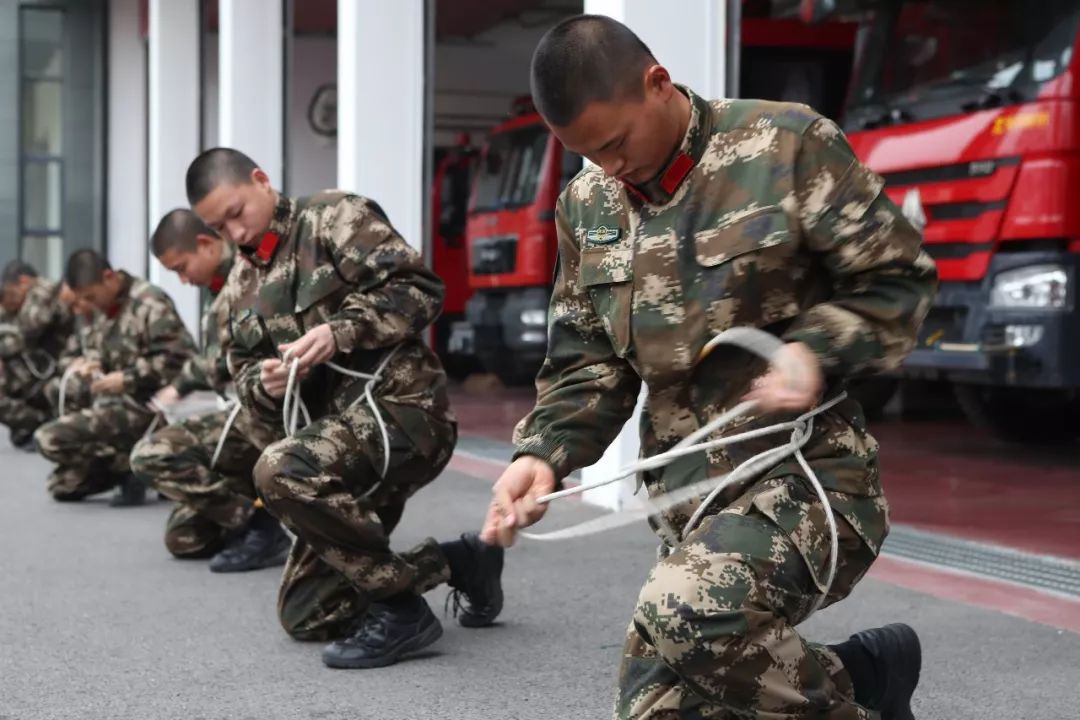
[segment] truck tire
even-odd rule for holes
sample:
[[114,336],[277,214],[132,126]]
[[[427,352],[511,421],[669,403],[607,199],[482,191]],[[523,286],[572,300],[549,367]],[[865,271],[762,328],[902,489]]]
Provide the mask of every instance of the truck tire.
[[953,389],[958,402],[965,415],[973,425],[989,432],[999,439],[1009,442],[1042,445],[1058,445],[1075,441],[1080,434],[1080,405],[1073,393],[1063,390],[1011,388],[965,384],[956,384]]

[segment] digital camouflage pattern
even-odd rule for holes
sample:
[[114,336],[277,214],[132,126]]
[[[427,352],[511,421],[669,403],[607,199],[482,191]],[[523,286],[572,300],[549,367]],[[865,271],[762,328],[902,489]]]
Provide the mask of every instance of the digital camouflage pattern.
[[[448,461],[456,439],[456,422],[449,408],[445,374],[437,357],[421,340],[421,333],[440,313],[444,286],[393,228],[375,202],[333,190],[305,199],[280,198],[270,228],[256,249],[240,248],[248,269],[237,277],[241,286],[233,320],[229,359],[244,408],[266,424],[281,428],[281,401],[268,396],[259,382],[260,361],[279,356],[277,346],[296,340],[313,327],[328,322],[339,350],[333,362],[356,371],[372,374],[391,350],[393,354],[373,392],[391,436],[390,471],[380,480],[384,451],[375,417],[363,398],[365,381],[338,373],[325,365],[313,369],[301,385],[301,394],[314,424],[267,448],[255,470],[256,489],[270,511],[299,537],[284,573],[279,606],[283,626],[296,637],[340,637],[371,601],[409,588],[420,592],[448,577],[446,562],[432,539],[411,554],[389,552],[389,527],[379,518],[399,512],[408,496],[435,478]],[[351,585],[352,592],[342,592],[342,578]]]
[[[850,377],[896,367],[910,349],[936,289],[936,271],[916,232],[882,191],[882,180],[858,162],[837,126],[803,105],[747,100],[705,101],[688,92],[693,114],[680,151],[656,181],[633,189],[589,166],[562,194],[556,209],[560,262],[549,314],[549,353],[537,379],[537,406],[515,429],[516,455],[536,455],[550,463],[559,477],[595,462],[631,414],[643,380],[649,390],[641,428],[643,455],[661,453],[720,413],[734,407],[766,365],[738,349],[719,347],[699,362],[698,355],[708,339],[733,326],[751,326],[809,346],[821,361],[832,398]],[[770,590],[781,586],[811,602],[826,571],[829,538],[823,508],[807,492],[800,467],[792,459],[719,495],[710,511],[730,510],[704,525],[722,544],[702,535],[659,565],[640,596],[635,625],[653,662],[628,662],[622,675],[618,717],[684,717],[666,709],[667,685],[649,680],[657,664],[673,669],[686,686],[670,692],[697,694],[698,717],[808,717],[824,706],[828,718],[867,717],[826,667],[838,659],[808,652],[792,627],[801,616],[785,607],[760,637],[773,660],[730,635],[761,623],[738,598],[769,595],[769,608],[791,603]],[[841,548],[841,564],[854,583],[879,549],[889,526],[878,475],[877,448],[857,403],[849,399],[817,418],[804,454],[826,489],[842,526],[861,541]],[[653,494],[731,471],[734,465],[780,442],[775,435],[688,457],[640,478]],[[753,554],[717,565],[696,560],[747,543],[759,545],[767,539],[776,556],[764,570]],[[699,501],[670,509],[654,527],[671,547]],[[723,431],[727,435],[787,420],[797,415],[778,413],[738,422]],[[757,692],[727,692],[704,677],[719,672],[734,687],[758,687]],[[663,619],[677,607],[683,623]],[[850,589],[838,582],[835,601]],[[791,566],[794,551],[806,567]]]
[[0,422],[11,428],[13,437],[29,438],[34,430],[53,416],[45,387],[57,371],[57,362],[68,339],[74,334],[72,317],[65,305],[58,301],[59,285],[42,278],[36,278],[27,293],[17,315],[0,317],[0,368],[2,375],[0,386]]
[[123,283],[115,303],[96,328],[85,336],[94,345],[86,347],[86,355],[100,362],[102,375],[117,371],[124,373],[124,395],[94,397],[91,407],[66,414],[38,429],[34,436],[42,455],[57,465],[48,482],[49,491],[58,499],[76,499],[109,489],[129,471],[129,452],[154,421],[155,415],[145,407],[154,394],[172,380],[192,353],[194,344],[170,298],[161,289],[121,272]]
[[[205,558],[214,555],[246,527],[254,511],[255,492],[252,480],[252,470],[263,449],[277,437],[274,431],[254,421],[248,413],[240,411],[231,426],[216,463],[211,467],[214,453],[231,413],[230,409],[180,420],[140,441],[131,452],[131,471],[142,481],[177,503],[166,524],[164,543],[171,554],[185,558]],[[201,319],[204,343],[202,352],[188,360],[172,384],[182,395],[198,390],[213,390],[224,396],[231,384],[231,377],[226,359],[229,339],[229,319],[240,286],[233,277],[244,270],[234,263],[235,249],[228,243],[216,275],[227,278],[217,293],[209,291]]]
[[215,274],[224,281],[218,292],[207,291],[201,315],[202,350],[188,359],[172,383],[182,397],[196,390],[211,390],[223,395],[231,382],[226,355],[223,346],[228,337],[231,304],[236,300],[237,285],[228,282],[235,260],[235,250],[233,244],[223,242],[222,257]]
[[[92,379],[70,373],[65,381],[64,376],[65,372],[76,359],[85,358],[90,361],[100,362],[97,349],[99,341],[96,335],[100,330],[105,318],[102,313],[95,312],[87,316],[74,316],[74,331],[68,338],[57,364],[57,374],[46,383],[44,391],[49,403],[54,419],[72,411],[89,407],[93,401],[90,391]],[[60,387],[63,380],[65,384],[64,407],[60,408]]]
[[167,550],[178,558],[207,558],[224,548],[228,540],[246,527],[254,510],[255,491],[252,481],[252,469],[259,458],[262,448],[252,443],[242,430],[249,423],[239,421],[231,427],[216,464],[211,469],[211,461],[230,411],[225,410],[182,420],[157,431],[136,445],[130,456],[131,470],[139,479],[176,503],[167,523],[164,540]]

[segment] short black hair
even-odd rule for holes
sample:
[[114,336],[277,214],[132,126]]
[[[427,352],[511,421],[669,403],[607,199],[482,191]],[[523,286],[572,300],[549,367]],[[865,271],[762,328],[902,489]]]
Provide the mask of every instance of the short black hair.
[[13,259],[4,268],[0,280],[0,286],[5,286],[11,283],[17,282],[21,277],[26,276],[37,278],[38,274],[35,268],[25,261],[18,259]]
[[107,270],[112,270],[109,262],[93,249],[85,248],[73,252],[68,260],[65,275],[65,281],[72,290],[77,290],[101,283]]
[[642,71],[657,60],[642,40],[626,26],[610,17],[597,15],[579,15],[560,22],[543,36],[533,54],[531,66],[531,89],[534,104],[540,114],[552,125],[563,128],[573,122],[590,103],[627,99],[641,99],[643,92]]
[[177,208],[166,214],[159,222],[151,238],[151,247],[155,257],[159,258],[169,250],[176,250],[183,253],[191,253],[197,249],[197,235],[207,235],[213,237],[219,237],[217,233],[204,222],[191,210],[182,208]]
[[250,183],[252,171],[259,167],[248,155],[231,148],[216,147],[202,152],[190,164],[186,174],[186,192],[189,203],[193,206],[199,202],[217,187],[225,183],[236,185]]

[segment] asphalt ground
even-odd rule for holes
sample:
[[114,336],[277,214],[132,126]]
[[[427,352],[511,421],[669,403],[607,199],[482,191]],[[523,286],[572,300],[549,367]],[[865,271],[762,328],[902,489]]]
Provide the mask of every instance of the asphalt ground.
[[[609,718],[622,640],[635,597],[654,556],[655,542],[645,527],[628,527],[571,543],[520,544],[509,553],[505,577],[507,606],[497,627],[470,631],[445,618],[445,635],[427,654],[378,671],[334,671],[320,664],[320,645],[294,642],[278,627],[275,610],[278,569],[226,576],[210,574],[204,561],[181,561],[170,558],[160,540],[169,504],[160,501],[135,509],[109,509],[105,496],[77,504],[56,504],[45,492],[46,461],[5,447],[0,448],[0,580],[0,720],[153,718],[199,720],[496,718],[500,719]],[[800,628],[809,638],[836,641],[855,630],[899,620],[911,623],[924,638],[924,678],[915,698],[919,720],[1064,719],[1080,717],[1080,635],[957,602],[940,599],[868,578],[847,601],[821,612]],[[429,534],[443,540],[478,525],[489,492],[487,481],[450,471],[412,500],[393,542],[401,549]],[[563,503],[544,523],[551,528],[592,517],[598,511],[578,503]],[[441,618],[445,588],[427,596]]]

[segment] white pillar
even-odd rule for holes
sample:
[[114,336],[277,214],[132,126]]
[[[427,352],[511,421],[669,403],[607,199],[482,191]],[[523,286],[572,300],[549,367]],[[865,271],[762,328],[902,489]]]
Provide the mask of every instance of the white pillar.
[[[188,207],[185,188],[185,175],[187,167],[200,151],[200,47],[199,0],[149,0],[149,224],[147,239],[165,212],[177,207]],[[155,259],[150,258],[149,279],[169,293],[191,333],[198,335],[200,310],[198,289],[183,285],[175,274],[165,270]]]
[[380,204],[404,239],[420,251],[424,247],[424,210],[428,193],[425,183],[425,32],[426,3],[422,0],[338,0],[338,187],[373,198]]
[[250,156],[269,176],[275,187],[284,188],[283,146],[284,90],[283,57],[283,0],[220,0],[219,63],[219,145],[239,150]]
[[146,205],[147,201],[146,166],[146,71],[145,49],[140,26],[139,0],[113,0],[109,3],[108,92],[107,252],[109,261],[114,268],[123,269],[141,277],[147,273]]
[[[697,93],[708,99],[724,96],[727,71],[726,14],[728,0],[699,0],[662,3],[651,0],[585,0],[585,13],[609,15],[630,27],[649,47],[660,64],[669,70],[674,81],[688,86]],[[610,477],[620,468],[636,459],[640,451],[639,426],[644,391],[634,414],[598,463],[581,471],[583,482]],[[636,480],[631,477],[620,482],[584,492],[584,500],[612,510],[618,510],[633,505]]]

